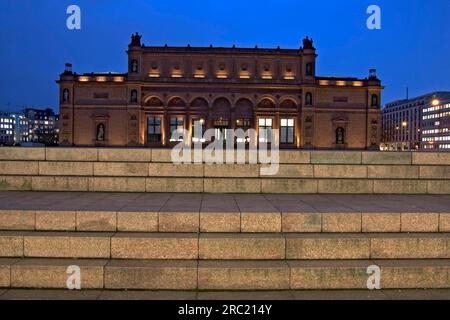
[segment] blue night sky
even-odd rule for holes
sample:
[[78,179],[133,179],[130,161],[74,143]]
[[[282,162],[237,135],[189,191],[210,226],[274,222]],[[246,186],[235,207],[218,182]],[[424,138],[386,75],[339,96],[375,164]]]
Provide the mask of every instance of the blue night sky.
[[[318,54],[317,74],[325,76],[332,75],[366,77],[370,68],[376,68],[385,87],[383,102],[404,98],[407,85],[412,96],[438,90],[450,90],[450,0],[340,0],[331,1],[275,0],[176,0],[0,0],[0,71],[0,110],[18,110],[26,105],[57,107],[57,86],[55,81],[63,70],[65,61],[73,63],[75,72],[108,71],[126,72],[127,64],[125,52],[132,32],[139,31],[146,45],[170,45],[213,46],[266,47],[298,48],[304,36],[313,36]],[[80,5],[82,13],[82,31],[69,31],[66,27],[66,8],[72,4]],[[380,5],[382,12],[382,30],[369,31],[366,26],[366,8],[372,4]]]

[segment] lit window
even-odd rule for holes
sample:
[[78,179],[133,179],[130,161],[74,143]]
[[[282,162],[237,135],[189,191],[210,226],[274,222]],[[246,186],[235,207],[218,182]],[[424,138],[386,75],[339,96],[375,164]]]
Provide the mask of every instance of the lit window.
[[161,142],[161,118],[159,117],[154,117],[150,116],[152,117],[148,117],[147,124],[148,128],[147,139],[148,142]]
[[258,130],[259,138],[259,142],[266,143],[271,142],[272,132],[272,119],[270,118],[260,118],[258,121],[259,126]]
[[285,144],[293,144],[294,142],[294,119],[281,119],[281,123],[280,128],[281,128],[280,135],[280,143]]
[[175,138],[177,139],[170,138],[170,141],[183,141],[182,134],[183,136],[184,124],[184,118],[182,117],[171,117],[170,120],[170,132],[171,136],[175,134],[182,137]]

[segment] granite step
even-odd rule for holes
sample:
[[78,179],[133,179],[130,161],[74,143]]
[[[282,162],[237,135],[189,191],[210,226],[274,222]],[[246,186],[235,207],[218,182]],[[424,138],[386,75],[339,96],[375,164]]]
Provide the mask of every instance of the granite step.
[[369,276],[368,267],[378,266],[381,271],[380,285],[382,289],[450,289],[450,259],[408,260],[335,260],[295,261],[287,260],[265,261],[229,261],[213,260],[209,261],[187,260],[132,260],[100,259],[0,259],[0,287],[4,289],[32,288],[37,289],[65,289],[68,277],[67,268],[71,266],[78,266],[80,270],[82,289],[99,290],[163,290],[186,291],[223,291],[320,290],[368,290],[367,285]]
[[[325,206],[318,204],[313,207],[307,204],[301,204],[294,200],[290,201],[254,199],[247,197],[248,201],[242,201],[238,204],[228,204],[235,198],[222,196],[217,198],[218,204],[208,205],[202,202],[203,198],[194,196],[191,202],[176,201],[168,202],[162,207],[155,204],[138,206],[111,203],[90,205],[82,202],[76,207],[66,202],[44,209],[35,208],[23,209],[13,204],[4,209],[0,206],[0,230],[33,231],[129,232],[155,232],[172,233],[181,232],[224,233],[346,233],[369,233],[450,232],[450,212],[442,212],[417,208],[402,208],[396,207],[386,208],[373,206],[372,210],[358,207],[358,200],[354,199],[353,208],[337,203]],[[326,198],[318,198],[317,201],[332,201]]]
[[400,233],[386,234],[380,233],[330,234],[318,233],[314,234],[268,233],[264,234],[232,233],[138,233],[78,232],[1,231],[0,236],[0,257],[84,258],[145,259],[167,259],[188,260],[192,259],[209,260],[277,260],[281,259],[304,260],[325,260],[346,259],[350,260],[367,259],[450,259],[450,233]]

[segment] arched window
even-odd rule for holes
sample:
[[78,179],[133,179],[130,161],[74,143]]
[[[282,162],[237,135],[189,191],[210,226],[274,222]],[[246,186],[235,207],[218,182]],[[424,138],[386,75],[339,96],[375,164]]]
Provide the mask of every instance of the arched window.
[[97,125],[96,134],[96,140],[99,141],[105,141],[105,125],[102,123],[101,123]]
[[337,145],[341,145],[345,144],[345,132],[344,128],[340,127],[339,126],[336,130],[336,143]]
[[306,75],[309,76],[313,76],[313,67],[312,63],[307,63],[306,66]]
[[312,106],[313,102],[312,104],[313,100],[312,102],[312,93],[308,92],[307,94],[306,92],[305,101],[305,105],[308,106]]
[[133,103],[137,103],[138,101],[138,97],[137,90],[132,90],[131,93],[130,102]]
[[374,107],[378,107],[379,105],[378,96],[377,94],[373,94],[371,98],[371,106]]
[[63,103],[69,103],[70,101],[70,93],[69,89],[65,88],[63,91],[63,95],[62,99]]
[[138,61],[135,59],[134,58],[131,62],[130,69],[132,73],[138,73],[139,67]]

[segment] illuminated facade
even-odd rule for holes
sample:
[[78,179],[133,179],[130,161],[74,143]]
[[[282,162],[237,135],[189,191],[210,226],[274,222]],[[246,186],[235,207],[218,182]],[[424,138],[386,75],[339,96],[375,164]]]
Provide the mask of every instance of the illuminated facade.
[[431,104],[432,105],[423,109],[422,114],[422,149],[428,151],[450,151],[450,92],[445,101],[435,97]]
[[445,130],[445,126],[449,128],[448,124],[443,127],[437,121],[433,121],[436,113],[432,112],[437,108],[433,104],[450,99],[450,92],[435,92],[415,98],[400,100],[388,103],[382,111],[382,138],[381,149],[385,151],[404,151],[435,150],[434,143],[435,145],[434,136],[430,134],[436,130]]
[[265,129],[279,129],[281,148],[334,149],[379,149],[381,126],[380,107],[382,86],[373,69],[366,79],[350,78],[322,77],[316,75],[316,52],[312,39],[305,38],[301,49],[285,49],[193,47],[152,47],[141,45],[141,36],[134,34],[128,49],[128,72],[123,74],[105,73],[91,73],[79,75],[73,72],[70,64],[57,82],[60,88],[60,144],[83,146],[136,146],[169,147],[176,143],[170,139],[172,130],[183,128],[191,132],[195,121],[201,122],[205,129],[214,128],[218,136],[223,135],[228,129],[243,129],[254,128],[259,134],[258,140],[263,142]]

